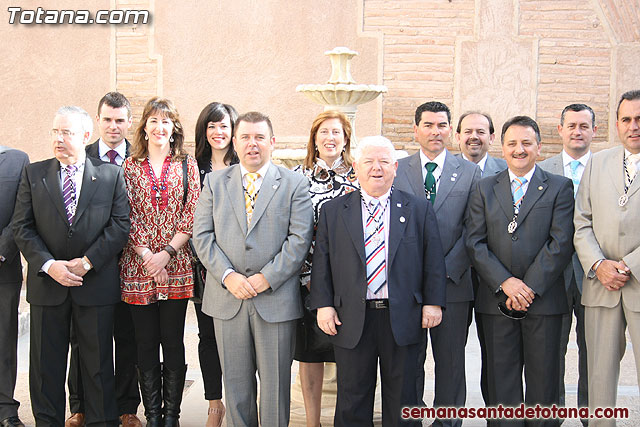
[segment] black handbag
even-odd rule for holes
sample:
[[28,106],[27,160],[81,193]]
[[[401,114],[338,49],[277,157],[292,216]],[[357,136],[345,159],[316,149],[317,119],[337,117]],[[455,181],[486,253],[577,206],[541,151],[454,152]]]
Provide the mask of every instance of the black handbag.
[[304,347],[305,351],[315,353],[323,353],[333,349],[333,345],[329,336],[320,329],[317,323],[317,310],[310,309],[310,294],[306,287],[302,285],[301,292],[304,307],[303,308],[303,317],[298,325],[302,330],[302,338],[304,341]]
[[[199,259],[193,245],[192,239],[189,239],[188,243],[191,250],[192,256],[191,262],[192,268],[194,288],[194,294],[191,300],[195,303],[201,304],[202,302],[206,280],[206,270],[205,268]],[[185,207],[188,193],[187,159],[186,156],[182,163],[183,181],[183,205]]]

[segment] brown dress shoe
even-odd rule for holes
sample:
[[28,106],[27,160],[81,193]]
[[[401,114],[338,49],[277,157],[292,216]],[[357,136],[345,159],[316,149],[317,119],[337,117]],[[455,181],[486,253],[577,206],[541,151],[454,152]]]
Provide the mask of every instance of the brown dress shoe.
[[124,414],[120,416],[120,420],[122,427],[142,427],[142,424],[140,420],[136,415],[137,414]]
[[83,413],[73,413],[65,422],[65,427],[84,427],[85,425],[85,418]]

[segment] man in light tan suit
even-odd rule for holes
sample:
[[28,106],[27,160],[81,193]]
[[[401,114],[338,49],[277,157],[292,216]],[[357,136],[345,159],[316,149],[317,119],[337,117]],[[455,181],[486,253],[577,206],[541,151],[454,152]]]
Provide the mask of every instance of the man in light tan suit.
[[[634,349],[637,375],[640,375],[640,234],[638,230],[640,223],[640,179],[636,173],[640,165],[640,89],[623,93],[618,105],[616,126],[623,145],[595,153],[586,166],[577,195],[574,219],[575,227],[574,245],[585,273],[583,284],[582,303],[585,307],[585,329],[588,358],[589,407],[593,410],[598,407],[615,407],[620,362],[626,348],[625,331],[627,324]],[[615,419],[590,419],[590,426],[615,426]]]

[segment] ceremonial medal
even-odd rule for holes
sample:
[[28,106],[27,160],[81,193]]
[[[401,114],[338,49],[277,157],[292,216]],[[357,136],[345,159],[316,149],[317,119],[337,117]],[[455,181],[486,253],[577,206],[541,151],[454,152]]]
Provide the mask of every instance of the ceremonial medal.
[[626,193],[621,196],[620,197],[618,201],[619,206],[621,207],[625,206],[628,200],[628,197]]
[[508,226],[507,230],[509,234],[513,234],[517,227],[517,222],[514,220],[512,220],[508,225]]

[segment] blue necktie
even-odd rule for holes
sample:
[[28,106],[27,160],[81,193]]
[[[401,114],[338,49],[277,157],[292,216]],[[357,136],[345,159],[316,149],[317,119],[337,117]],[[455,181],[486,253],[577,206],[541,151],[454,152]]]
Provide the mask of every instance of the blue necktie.
[[578,176],[577,170],[580,165],[580,163],[578,160],[574,160],[570,162],[571,176],[574,188],[574,198],[577,193],[580,182],[580,178]]
[[523,185],[527,182],[526,178],[515,177],[513,182],[515,182],[515,187],[513,190],[513,199],[515,210],[519,210],[522,201],[524,197]]

